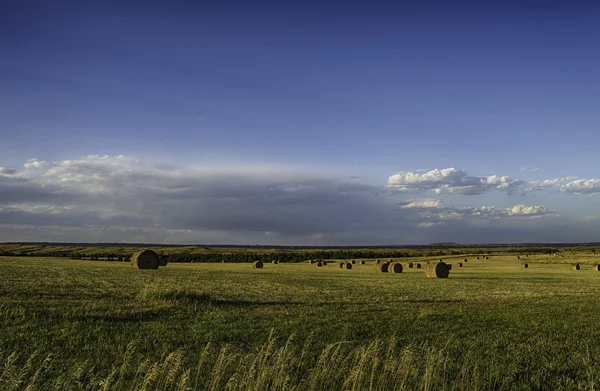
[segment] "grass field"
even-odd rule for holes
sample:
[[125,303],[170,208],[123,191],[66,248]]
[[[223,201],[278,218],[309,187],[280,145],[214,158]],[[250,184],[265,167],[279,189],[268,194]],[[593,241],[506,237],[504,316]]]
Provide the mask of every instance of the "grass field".
[[[171,264],[157,271],[133,270],[128,263],[81,261],[45,258],[0,257],[0,390],[185,390],[189,389],[272,390],[363,390],[588,389],[600,388],[600,299],[600,273],[590,270],[600,257],[575,253],[561,257],[533,256],[518,261],[515,256],[495,256],[479,261],[472,255],[462,269],[455,265],[466,256],[444,259],[454,266],[449,279],[426,279],[422,271],[405,267],[402,275],[377,273],[372,262],[343,271],[334,262],[323,268],[308,264],[266,264],[264,270],[254,270],[250,264]],[[571,262],[582,262],[582,271],[570,271]],[[529,261],[529,269],[520,268],[521,261]]]

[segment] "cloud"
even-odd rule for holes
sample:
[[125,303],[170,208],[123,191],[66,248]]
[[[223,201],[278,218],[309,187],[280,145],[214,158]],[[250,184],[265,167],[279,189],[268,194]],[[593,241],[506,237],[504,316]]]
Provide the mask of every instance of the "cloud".
[[600,192],[600,179],[583,179],[579,180],[576,180],[565,184],[560,187],[560,191],[562,192],[574,194],[591,194]]
[[0,175],[3,176],[11,176],[15,174],[18,171],[14,169],[10,169],[0,166]]
[[498,175],[475,177],[470,175],[464,170],[453,168],[447,168],[443,169],[435,169],[424,172],[402,172],[389,176],[386,185],[387,188],[402,192],[417,193],[421,192],[432,191],[437,194],[450,195],[479,195],[490,190],[500,190],[512,194],[520,187],[526,184],[526,182],[512,179],[507,176],[496,176]]
[[[45,162],[31,159],[22,171],[4,170],[0,178],[0,236],[5,240],[107,241],[127,242],[134,241],[183,243],[280,244],[314,244],[316,239],[323,244],[377,244],[426,243],[432,241],[468,241],[476,237],[487,242],[534,237],[557,227],[555,212],[544,206],[519,204],[506,208],[491,206],[455,206],[436,198],[435,194],[478,194],[493,190],[509,193],[526,185],[505,176],[472,177],[465,170],[448,169],[396,174],[385,185],[371,186],[337,172],[307,170],[302,168],[263,165],[229,166],[169,164],[127,156],[92,155],[61,161]],[[564,187],[574,181],[562,178],[535,183],[541,189]],[[407,197],[407,193],[430,191],[430,197]],[[579,232],[578,224],[570,232]],[[489,236],[492,228],[495,236]]]
[[540,169],[539,168],[532,166],[523,166],[519,169],[522,171],[529,172],[536,172]]
[[29,169],[43,167],[49,165],[49,163],[48,162],[35,159],[29,159],[24,165],[24,167]]

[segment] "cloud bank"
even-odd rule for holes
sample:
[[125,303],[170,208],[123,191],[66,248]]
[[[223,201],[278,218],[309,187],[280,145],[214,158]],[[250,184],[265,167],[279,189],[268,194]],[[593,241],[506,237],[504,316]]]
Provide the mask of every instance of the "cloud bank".
[[[292,167],[266,166],[204,166],[168,164],[124,156],[93,156],[50,162],[32,159],[24,163],[21,170],[0,167],[0,241],[49,241],[279,244],[318,245],[329,244],[405,244],[452,240],[466,243],[481,242],[534,241],[555,240],[557,227],[562,227],[558,212],[541,205],[530,205],[514,202],[510,207],[449,205],[447,196],[458,195],[476,196],[493,191],[505,193],[506,197],[521,191],[540,191],[552,188],[569,194],[588,194],[600,191],[600,180],[555,179],[533,183],[498,175],[476,177],[456,168],[435,169],[424,172],[404,172],[392,175],[379,187],[358,182],[361,178],[330,174]],[[434,196],[445,196],[443,201]]]

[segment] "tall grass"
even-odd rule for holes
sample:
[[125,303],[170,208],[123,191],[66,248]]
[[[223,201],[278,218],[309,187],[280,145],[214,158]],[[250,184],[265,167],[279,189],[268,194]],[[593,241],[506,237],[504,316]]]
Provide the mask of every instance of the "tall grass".
[[[69,367],[55,368],[52,354],[33,353],[30,357],[21,357],[15,353],[0,352],[0,389],[8,391],[21,390],[144,390],[151,391],[218,390],[352,390],[423,390],[545,389],[549,384],[536,384],[534,377],[544,375],[531,373],[527,383],[519,383],[519,371],[504,373],[494,366],[494,358],[476,349],[460,354],[453,350],[451,340],[445,347],[437,348],[425,344],[400,346],[393,340],[376,340],[370,343],[357,346],[350,342],[340,342],[328,345],[316,355],[310,356],[310,339],[299,345],[291,338],[283,342],[278,341],[272,333],[263,346],[251,352],[244,353],[226,344],[218,347],[208,343],[197,357],[186,357],[185,351],[176,349],[154,362],[137,354],[133,343],[127,347],[120,361],[115,363],[111,370],[98,372],[85,361],[76,363]],[[579,363],[586,368],[587,378],[576,381],[565,374],[549,374],[553,389],[594,389],[598,387],[598,368],[588,349],[579,356]]]

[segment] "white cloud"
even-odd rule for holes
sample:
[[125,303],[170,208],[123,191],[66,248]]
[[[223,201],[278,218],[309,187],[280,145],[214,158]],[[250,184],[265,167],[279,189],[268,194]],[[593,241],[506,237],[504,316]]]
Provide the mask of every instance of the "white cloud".
[[38,160],[34,158],[35,159],[29,159],[24,165],[24,167],[30,169],[34,168],[38,168],[43,167],[49,165],[49,163],[45,161]]
[[452,195],[478,195],[493,189],[504,191],[512,194],[518,187],[526,184],[523,181],[510,179],[508,176],[496,176],[498,175],[476,177],[468,175],[465,170],[453,168],[446,168],[444,169],[435,169],[425,172],[402,172],[389,176],[386,185],[388,188],[403,192],[423,192],[431,190],[437,194]]
[[15,174],[16,174],[17,170],[13,169],[10,169],[0,166],[0,175],[5,176],[11,176]]
[[441,200],[435,199],[413,199],[400,203],[401,208],[408,209],[439,209],[446,207]]
[[576,180],[565,184],[561,186],[560,191],[567,193],[578,194],[591,194],[600,192],[600,179],[584,179],[580,180]]

